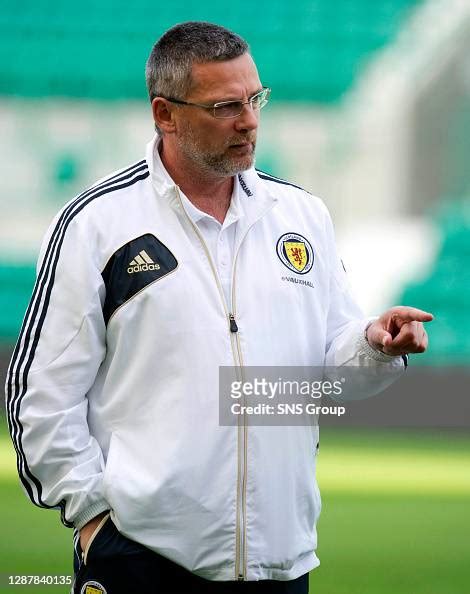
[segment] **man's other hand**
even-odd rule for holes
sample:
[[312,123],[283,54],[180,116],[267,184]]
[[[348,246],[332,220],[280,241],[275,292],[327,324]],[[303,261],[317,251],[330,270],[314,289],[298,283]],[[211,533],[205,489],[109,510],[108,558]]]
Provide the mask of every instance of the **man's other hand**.
[[433,315],[424,311],[415,308],[403,306],[397,306],[388,310],[368,326],[366,333],[367,340],[372,347],[388,355],[395,356],[403,355],[411,353],[421,353],[426,350],[428,343],[428,338],[422,322],[428,322],[433,320]]

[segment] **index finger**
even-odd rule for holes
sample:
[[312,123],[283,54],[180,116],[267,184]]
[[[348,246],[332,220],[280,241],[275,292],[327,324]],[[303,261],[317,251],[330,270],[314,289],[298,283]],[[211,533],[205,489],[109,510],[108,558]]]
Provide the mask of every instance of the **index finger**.
[[414,321],[423,322],[428,322],[433,320],[434,318],[433,314],[417,308],[404,306],[398,306],[392,315],[397,318],[398,318],[404,322],[410,322]]

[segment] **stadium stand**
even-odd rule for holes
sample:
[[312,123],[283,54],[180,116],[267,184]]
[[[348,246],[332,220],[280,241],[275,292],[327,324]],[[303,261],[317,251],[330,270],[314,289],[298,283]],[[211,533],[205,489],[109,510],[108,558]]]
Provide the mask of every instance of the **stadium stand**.
[[435,314],[435,320],[427,328],[430,340],[430,348],[423,356],[413,359],[413,363],[428,365],[468,365],[470,361],[470,310],[468,306],[470,299],[470,270],[468,263],[470,256],[470,201],[466,200],[444,201],[435,220],[442,234],[441,248],[431,272],[423,281],[409,285],[404,291],[398,301],[407,304],[419,303],[420,307]]
[[241,2],[227,6],[208,2],[185,2],[184,10],[176,3],[158,3],[140,0],[130,4],[121,0],[93,3],[88,0],[78,4],[27,0],[20,4],[9,0],[2,2],[0,21],[0,94],[27,97],[43,97],[60,96],[111,100],[118,99],[145,99],[145,88],[143,84],[143,64],[156,37],[176,22],[193,19],[217,22],[238,31],[249,40],[258,63],[263,64],[263,79],[276,90],[273,100],[334,102],[342,97],[364,65],[376,51],[392,41],[410,10],[420,4],[420,0],[300,0],[294,3],[277,0],[268,4]]
[[34,283],[35,273],[35,267],[31,264],[22,264],[0,261],[0,347],[13,343],[17,337],[20,325],[27,307],[31,294]]

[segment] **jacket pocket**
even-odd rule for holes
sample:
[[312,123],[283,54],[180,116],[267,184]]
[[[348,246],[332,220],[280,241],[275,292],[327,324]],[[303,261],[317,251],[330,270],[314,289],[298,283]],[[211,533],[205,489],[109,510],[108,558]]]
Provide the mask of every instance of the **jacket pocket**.
[[94,544],[96,545],[98,537],[102,531],[103,528],[110,518],[110,513],[107,513],[101,520],[93,532],[87,543],[87,544],[83,553],[83,561],[86,566],[90,550]]

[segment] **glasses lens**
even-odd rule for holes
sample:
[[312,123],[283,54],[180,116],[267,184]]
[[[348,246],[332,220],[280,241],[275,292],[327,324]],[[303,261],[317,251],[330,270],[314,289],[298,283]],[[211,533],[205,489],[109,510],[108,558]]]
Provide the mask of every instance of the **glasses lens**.
[[253,109],[257,110],[260,109],[266,105],[268,101],[270,90],[271,89],[263,89],[262,91],[251,98],[251,102]]
[[214,105],[214,116],[217,118],[229,118],[238,116],[242,112],[243,106],[241,101],[232,101],[228,102],[225,102]]
[[[216,118],[231,118],[236,117],[242,113],[244,104],[248,102],[236,101],[228,101],[215,104],[213,107],[213,113]],[[267,104],[271,90],[272,89],[266,88],[261,91],[249,99],[250,104],[253,110],[258,110],[262,108]]]

